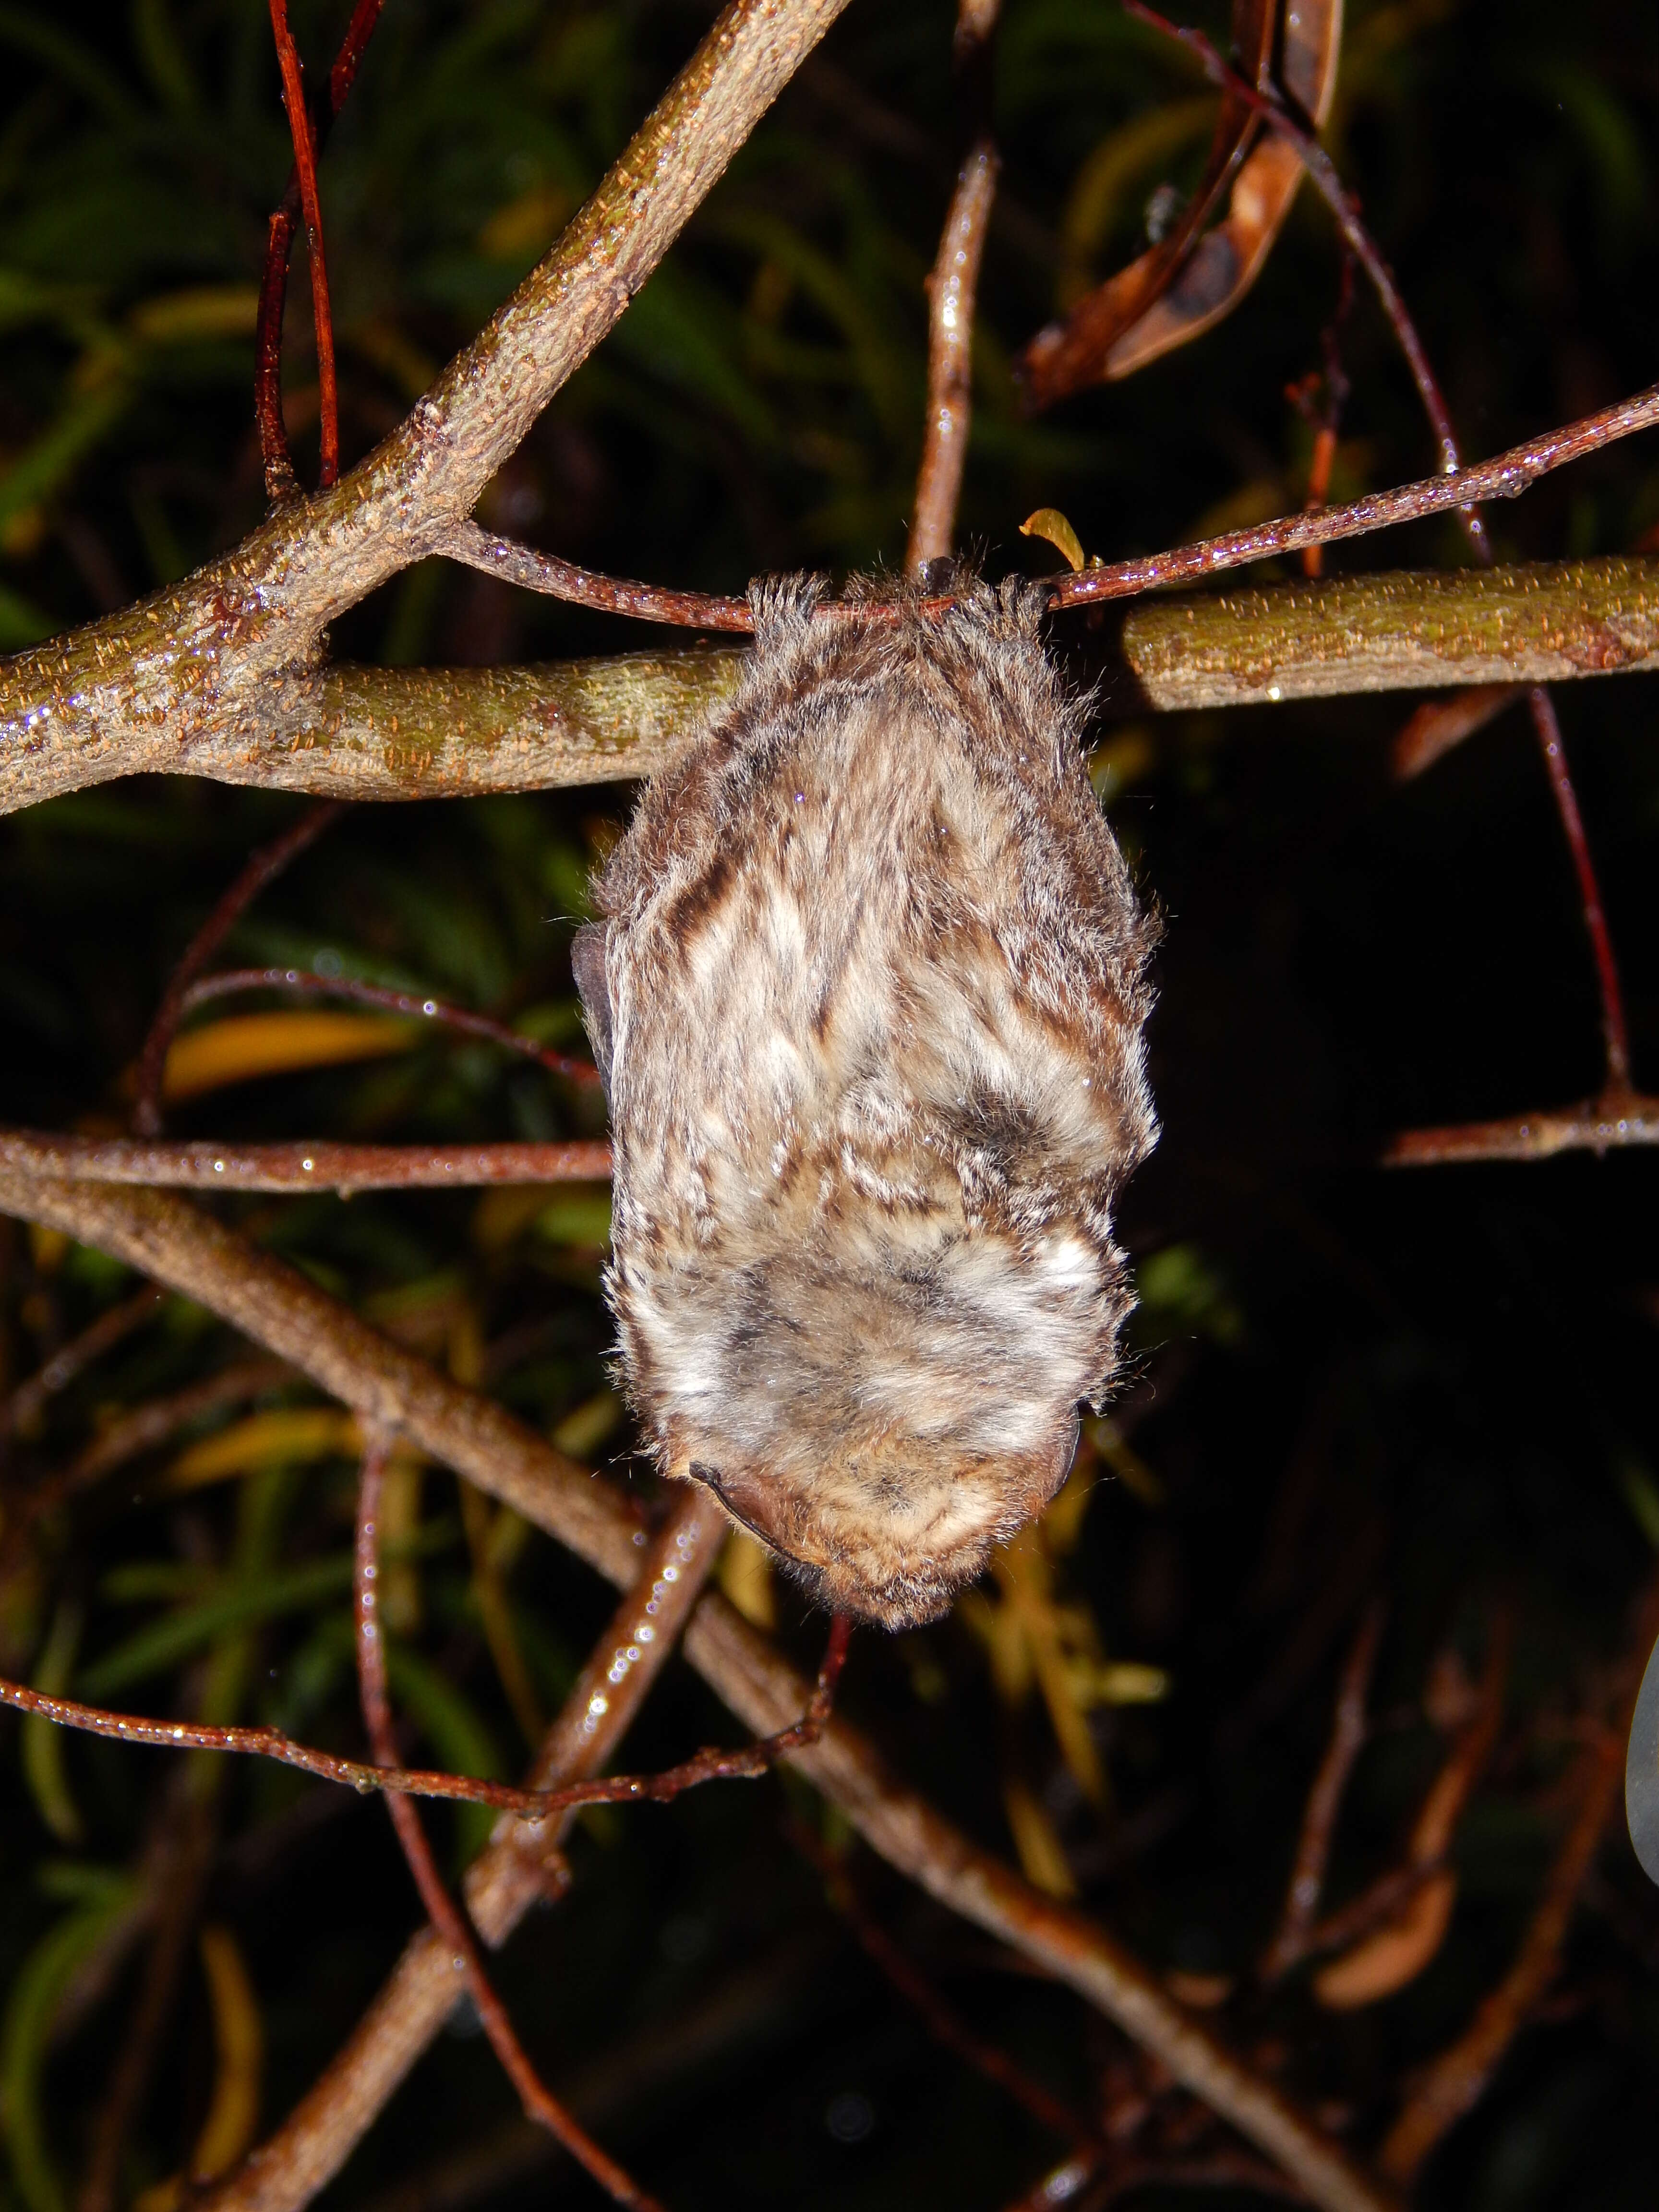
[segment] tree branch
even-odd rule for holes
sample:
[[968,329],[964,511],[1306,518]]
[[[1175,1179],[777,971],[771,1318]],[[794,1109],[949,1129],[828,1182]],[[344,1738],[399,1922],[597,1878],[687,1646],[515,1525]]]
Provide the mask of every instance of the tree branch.
[[[732,0],[678,77],[553,249],[388,439],[332,489],[288,502],[233,552],[144,603],[11,659],[0,677],[0,804],[47,795],[47,788],[8,793],[18,763],[49,747],[61,729],[77,756],[123,758],[120,769],[189,768],[182,755],[208,733],[270,727],[265,694],[274,677],[313,666],[326,623],[430,550],[461,520],[558,388],[599,344],[644,283],[767,108],[845,5],[847,0]],[[379,771],[398,786],[396,722],[392,762]],[[52,788],[96,780],[83,772]]]
[[1395,690],[1540,681],[1659,669],[1659,562],[1610,556],[1580,562],[1441,572],[1397,572],[1226,591],[1204,598],[1147,600],[1127,613],[1122,634],[1123,656],[1152,705],[1164,709],[1250,704]]
[[[251,692],[234,691],[187,725],[158,706],[155,720],[41,712],[24,737],[0,727],[0,813],[131,773],[193,774],[221,781],[357,799],[426,799],[595,782],[656,773],[694,731],[708,708],[734,689],[742,663],[739,653],[691,650],[662,655],[638,654],[514,669],[387,670],[348,665],[289,671]],[[66,664],[94,649],[84,631],[64,642]],[[0,711],[8,688],[0,669]]]
[[[111,738],[70,716],[40,722],[27,746],[0,750],[0,813],[131,773],[191,773],[228,782],[364,799],[425,799],[597,782],[659,773],[740,679],[741,652],[695,648],[518,668],[388,671],[351,665],[291,672],[207,714],[184,741],[161,726],[129,726]],[[1150,599],[1127,613],[1121,636],[1124,661],[1153,708],[1176,710],[1494,682],[1531,682],[1659,669],[1659,560],[1611,557],[1477,571],[1403,572],[1224,592],[1212,597]]]
[[[616,1583],[632,1581],[638,1531],[623,1500],[495,1403],[464,1389],[378,1333],[284,1263],[252,1248],[187,1203],[160,1193],[33,1179],[0,1165],[0,1208],[59,1229],[120,1258],[194,1298],[283,1356],[356,1411],[402,1430],[410,1441],[562,1541]],[[1279,2162],[1326,2212],[1381,2212],[1391,2199],[1287,2100],[1182,2010],[1155,1975],[1090,1918],[1042,1895],[893,1777],[865,1738],[837,1718],[793,1761],[840,1807],[872,1846],[951,1908],[1013,1946],[1096,2005],[1192,2091]],[[790,1728],[811,1700],[811,1687],[782,1656],[718,1598],[705,1598],[690,1626],[686,1654],[730,1708],[759,1737]]]
[[611,1170],[608,1141],[519,1142],[443,1146],[357,1145],[325,1140],[264,1144],[195,1139],[179,1142],[92,1139],[0,1129],[0,1175],[9,1168],[23,1176],[58,1177],[69,1182],[273,1192],[337,1190],[347,1194],[370,1188],[472,1188],[498,1183],[528,1184],[607,1180]]

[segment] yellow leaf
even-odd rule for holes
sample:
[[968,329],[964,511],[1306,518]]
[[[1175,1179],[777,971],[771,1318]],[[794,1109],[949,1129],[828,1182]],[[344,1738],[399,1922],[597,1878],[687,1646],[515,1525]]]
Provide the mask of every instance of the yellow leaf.
[[264,1012],[229,1018],[179,1036],[169,1048],[164,1070],[163,1095],[171,1103],[253,1078],[396,1054],[409,1049],[422,1032],[418,1025],[344,1012],[296,1011]]
[[1044,1809],[1023,1780],[1006,1777],[1004,1783],[1004,1807],[1023,1870],[1033,1885],[1060,1900],[1074,1899],[1079,1892],[1059,1837]]
[[1425,1968],[1437,1954],[1447,1931],[1455,1900],[1456,1880],[1451,1870],[1443,1870],[1429,1878],[1409,1900],[1399,1915],[1322,1970],[1314,1978],[1313,1990],[1318,2002],[1330,2009],[1353,2009],[1375,2002],[1402,1988]]
[[167,1468],[161,1480],[167,1492],[188,1490],[274,1465],[311,1462],[331,1455],[355,1455],[362,1450],[361,1434],[356,1417],[337,1408],[316,1407],[258,1412],[187,1448]]
[[210,2105],[191,2160],[192,2178],[207,2180],[226,2172],[239,2161],[254,2138],[258,2124],[264,2048],[262,2027],[256,1995],[233,1935],[223,1926],[210,1925],[203,1929],[199,1946],[210,1996],[216,2056],[216,2076]]
[[1020,526],[1021,534],[1040,538],[1054,545],[1066,559],[1074,573],[1081,570],[1086,563],[1080,542],[1073,527],[1063,514],[1052,507],[1036,510]]
[[1115,1705],[1161,1702],[1170,1694],[1170,1680],[1164,1669],[1142,1663],[1125,1662],[1106,1662],[1089,1670],[1087,1680],[1089,1693],[1095,1702]]
[[154,298],[134,307],[128,324],[134,337],[155,343],[179,343],[220,338],[252,337],[257,327],[258,287],[246,284],[190,288]]
[[579,1461],[588,1461],[614,1431],[623,1419],[624,1404],[616,1390],[603,1389],[565,1414],[552,1431],[551,1440],[557,1449]]
[[756,1626],[769,1632],[776,1626],[776,1609],[771,1582],[771,1560],[763,1545],[741,1530],[732,1529],[727,1536],[719,1565],[719,1580],[723,1592],[733,1607]]

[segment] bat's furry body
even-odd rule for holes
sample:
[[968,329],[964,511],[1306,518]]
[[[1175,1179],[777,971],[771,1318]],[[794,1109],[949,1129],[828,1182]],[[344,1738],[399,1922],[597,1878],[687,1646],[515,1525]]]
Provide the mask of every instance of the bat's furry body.
[[611,1103],[615,1155],[614,1257],[608,1279],[629,1389],[667,1472],[702,1480],[829,1602],[897,1626],[930,1617],[1060,1486],[1075,1447],[1078,1403],[1105,1390],[1129,1296],[1109,1209],[1156,1133],[1142,1060],[1151,934],[1082,767],[1078,713],[1040,650],[1031,587],[975,588],[946,616],[812,620],[815,588],[798,582],[757,587],[757,645],[746,681],[681,762],[648,788],[597,890],[605,921],[582,935],[576,967]]

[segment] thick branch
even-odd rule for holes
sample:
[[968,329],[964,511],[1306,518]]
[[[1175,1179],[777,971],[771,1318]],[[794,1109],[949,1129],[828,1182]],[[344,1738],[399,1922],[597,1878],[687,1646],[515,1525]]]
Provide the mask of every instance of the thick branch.
[[[221,702],[185,733],[163,717],[90,725],[78,715],[41,718],[27,744],[9,746],[0,734],[0,813],[131,773],[184,773],[229,782],[362,799],[433,798],[601,781],[655,773],[697,726],[706,710],[736,687],[741,654],[695,650],[659,655],[637,654],[514,669],[385,670],[345,665],[290,672]],[[90,649],[84,632],[64,642],[66,659]]]
[[[0,1209],[58,1228],[118,1257],[210,1308],[361,1413],[391,1426],[563,1542],[614,1583],[631,1583],[636,1570],[638,1530],[623,1501],[496,1404],[465,1389],[378,1333],[282,1261],[258,1251],[185,1201],[155,1192],[32,1179],[0,1166]],[[1102,2009],[1193,2091],[1276,2159],[1328,2212],[1379,2212],[1389,2199],[1286,2100],[1186,2014],[1151,1972],[1091,1919],[1042,1895],[890,1775],[868,1742],[839,1719],[794,1761],[842,1808],[872,1846],[954,1910],[1017,1947]],[[692,1620],[687,1655],[732,1711],[760,1735],[792,1725],[811,1698],[811,1687],[779,1653],[719,1599],[706,1598]]]
[[[744,659],[739,651],[697,648],[520,668],[392,671],[347,665],[288,674],[210,713],[183,743],[163,725],[125,726],[112,738],[71,718],[38,723],[29,745],[0,754],[0,812],[133,772],[191,773],[224,781],[361,799],[417,799],[580,784],[657,773],[737,684]],[[1144,603],[1127,616],[1121,641],[1125,660],[1153,707],[1170,710],[1502,681],[1530,682],[1659,668],[1659,561],[1614,557],[1480,571],[1396,572]]]
[[[555,392],[614,325],[771,102],[845,5],[847,0],[732,0],[602,184],[548,255],[388,440],[331,490],[289,502],[232,553],[156,597],[87,629],[15,657],[0,672],[0,779],[12,779],[14,762],[48,749],[60,729],[78,752],[122,758],[120,769],[188,767],[183,754],[228,724],[268,730],[270,679],[313,660],[326,623],[434,546],[463,519]],[[96,780],[84,773],[33,794]]]
[[1164,709],[1253,703],[1401,689],[1553,680],[1659,667],[1659,561],[1607,557],[1582,562],[1447,572],[1398,572],[1144,602],[1126,617],[1122,644],[1125,658],[1153,705]]

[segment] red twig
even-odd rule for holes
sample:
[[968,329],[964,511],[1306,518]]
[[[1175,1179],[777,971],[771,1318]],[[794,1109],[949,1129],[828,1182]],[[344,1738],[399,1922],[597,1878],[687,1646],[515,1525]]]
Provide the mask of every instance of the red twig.
[[[1358,206],[1317,140],[1293,119],[1279,101],[1232,70],[1202,32],[1179,27],[1141,0],[1122,0],[1126,12],[1184,46],[1196,58],[1212,82],[1245,105],[1296,149],[1305,170],[1334,215],[1346,243],[1366,270],[1407,361],[1440,449],[1442,470],[1449,474],[1460,467],[1458,450],[1448,409],[1414,324],[1387,262],[1359,216]],[[1466,512],[1463,526],[1488,562],[1492,556],[1479,515]]]
[[160,1720],[112,1711],[45,1693],[0,1677],[0,1704],[76,1729],[136,1744],[265,1757],[366,1793],[385,1792],[479,1804],[535,1820],[589,1803],[668,1802],[690,1789],[714,1780],[754,1778],[768,1771],[777,1759],[817,1742],[830,1717],[850,1635],[850,1617],[833,1617],[827,1650],[808,1708],[798,1723],[772,1736],[732,1751],[709,1747],[675,1766],[654,1774],[609,1777],[538,1791],[436,1771],[369,1765],[301,1745],[274,1728]]
[[1598,981],[1606,1064],[1606,1097],[1612,1101],[1630,1100],[1631,1064],[1627,1022],[1620,981],[1601,890],[1565,757],[1559,723],[1550,693],[1541,685],[1528,690],[1528,702],[1577,877],[1583,911]]
[[823,1878],[830,1903],[848,1924],[862,1949],[904,1999],[921,2014],[935,2039],[1015,2099],[1041,2126],[1087,2150],[1099,2143],[1098,2132],[1084,2116],[1066,2105],[1002,2051],[977,2036],[910,1959],[866,1911],[846,1867],[810,1832],[796,1824],[790,1830],[792,1841]]
[[[451,1896],[439,1875],[416,1805],[395,1794],[385,1801],[424,1908],[435,1930],[463,1963],[468,1990],[488,2039],[530,2118],[544,2127],[616,2202],[643,2212],[657,2212],[656,2203],[586,2131],[541,2081],[486,1973],[471,1925]],[[389,1448],[377,1440],[365,1451],[361,1474],[355,1563],[356,1641],[361,1700],[371,1749],[381,1766],[396,1765],[396,1750],[383,1639],[378,1613],[378,1516]]]
[[[1048,606],[1055,611],[1092,605],[1232,570],[1278,555],[1365,535],[1488,500],[1520,496],[1542,477],[1659,423],[1659,384],[1585,418],[1541,434],[1479,465],[1369,495],[1346,505],[1299,513],[1192,544],[1056,578],[1048,589]],[[592,606],[684,627],[750,633],[754,623],[746,601],[677,592],[596,576],[467,526],[431,549],[537,589]],[[908,613],[939,616],[957,605],[955,594],[941,593],[905,602],[829,600],[819,604],[816,619],[897,622]]]
[[1270,1983],[1283,1978],[1305,1954],[1324,1883],[1338,1816],[1346,1784],[1368,1733],[1366,1703],[1382,1627],[1383,1607],[1375,1600],[1367,1609],[1342,1670],[1328,1747],[1309,1796],[1279,1926],[1261,1961],[1261,1978]]
[[327,1140],[250,1144],[203,1140],[173,1143],[85,1138],[0,1129],[0,1160],[33,1176],[76,1182],[270,1192],[335,1189],[345,1194],[374,1188],[453,1188],[606,1180],[611,1173],[611,1147],[606,1140],[483,1144],[442,1146],[356,1145]]
[[[297,489],[282,410],[282,338],[291,248],[301,208],[298,163],[291,171],[283,199],[270,218],[257,325],[255,409],[268,495],[274,502],[283,500]],[[315,151],[319,155],[352,87],[356,71],[384,0],[359,0],[329,74],[326,106],[313,118]]]
[[[1181,43],[1196,57],[1211,81],[1249,105],[1292,148],[1334,216],[1350,249],[1364,265],[1403,352],[1441,451],[1443,470],[1450,474],[1461,470],[1460,453],[1450,415],[1419,333],[1389,268],[1330,159],[1273,98],[1265,96],[1231,70],[1201,32],[1178,27],[1141,0],[1122,0],[1127,12]],[[1528,692],[1528,705],[1575,869],[1597,978],[1606,1053],[1607,1096],[1612,1101],[1630,1091],[1630,1067],[1627,1024],[1618,969],[1596,874],[1565,758],[1558,718],[1547,690],[1535,685]],[[1470,503],[1460,514],[1466,534],[1481,562],[1490,567],[1494,556],[1479,508]]]
[[246,908],[343,811],[342,802],[326,799],[307,809],[283,833],[254,853],[214,907],[179,961],[167,984],[138,1057],[133,1124],[139,1136],[156,1137],[162,1127],[161,1085],[167,1053],[182,1014],[186,993]]
[[212,999],[262,989],[285,991],[347,1000],[409,1017],[427,1019],[461,1033],[477,1036],[536,1060],[553,1073],[595,1086],[601,1081],[596,1066],[582,1058],[558,1053],[488,1017],[457,1008],[429,996],[406,993],[347,978],[330,978],[308,971],[272,969],[231,970],[202,978],[189,988],[180,1004],[180,1016]]
[[752,632],[754,621],[746,599],[705,595],[599,575],[558,558],[486,532],[477,524],[466,520],[446,533],[431,549],[434,552],[532,590],[593,609],[672,625],[744,634]]
[[[316,144],[304,89],[302,65],[289,26],[287,0],[269,0],[270,12],[294,153],[301,210],[306,233],[313,301],[321,416],[319,487],[332,486],[338,476],[338,409],[332,331],[316,163]],[[277,223],[274,217],[268,240],[268,258],[278,249]]]

